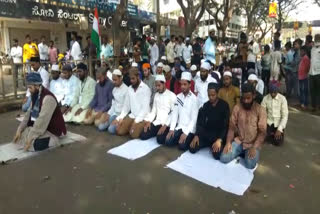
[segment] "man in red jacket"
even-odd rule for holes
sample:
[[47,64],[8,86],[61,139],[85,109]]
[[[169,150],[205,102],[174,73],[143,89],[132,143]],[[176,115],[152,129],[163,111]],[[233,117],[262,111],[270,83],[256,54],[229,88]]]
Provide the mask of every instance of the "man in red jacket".
[[28,88],[31,94],[32,103],[27,112],[23,120],[19,126],[14,139],[14,143],[18,143],[23,146],[25,151],[40,151],[59,144],[59,137],[66,134],[66,129],[63,117],[58,105],[58,103],[54,95],[48,90],[42,86],[42,80],[40,74],[36,72],[32,72],[28,74],[26,79]]

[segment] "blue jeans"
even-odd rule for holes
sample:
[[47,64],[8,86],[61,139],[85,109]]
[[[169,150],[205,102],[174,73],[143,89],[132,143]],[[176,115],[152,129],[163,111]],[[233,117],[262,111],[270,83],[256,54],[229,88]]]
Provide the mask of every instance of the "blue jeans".
[[309,83],[308,79],[303,79],[305,80],[299,80],[299,93],[300,91],[299,96],[300,104],[306,106],[308,106],[309,92]]
[[249,149],[244,149],[242,145],[243,144],[238,144],[235,142],[233,142],[232,145],[232,151],[226,154],[222,152],[221,156],[220,157],[220,161],[223,163],[228,163],[235,159],[236,158],[241,155],[243,155],[245,156],[244,161],[244,166],[249,169],[254,169],[258,161],[260,154],[260,152],[257,148],[256,151],[256,156],[252,159],[251,159],[248,157]]
[[116,133],[116,126],[112,125],[111,123],[116,119],[117,115],[112,115],[111,117],[110,115],[108,122],[104,123],[105,124],[100,124],[98,127],[99,131],[103,131],[107,129],[108,129],[108,132],[113,135],[117,134]]
[[23,103],[22,110],[23,112],[27,112],[29,108],[31,105],[32,99],[31,101],[31,97],[30,95],[27,99],[27,101],[24,105]]

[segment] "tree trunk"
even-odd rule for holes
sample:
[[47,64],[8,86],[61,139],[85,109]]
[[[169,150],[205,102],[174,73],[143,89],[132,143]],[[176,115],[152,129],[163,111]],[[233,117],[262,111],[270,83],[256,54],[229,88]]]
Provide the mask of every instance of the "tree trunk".
[[129,0],[121,0],[120,4],[118,5],[115,14],[117,14],[113,16],[112,23],[112,27],[114,42],[114,53],[115,61],[114,63],[116,67],[118,67],[120,59],[121,53],[121,47],[124,47],[128,39],[128,32],[127,28],[124,28],[120,27],[123,15],[125,15],[127,6],[127,1]]
[[187,22],[185,22],[185,37],[192,37],[192,33],[194,32],[196,25],[193,20],[192,22],[191,20],[191,23]]

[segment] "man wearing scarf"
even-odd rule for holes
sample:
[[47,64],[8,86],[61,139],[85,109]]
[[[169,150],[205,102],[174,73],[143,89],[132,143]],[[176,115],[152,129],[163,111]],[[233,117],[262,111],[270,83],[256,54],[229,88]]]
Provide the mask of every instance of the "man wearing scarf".
[[54,95],[48,90],[42,86],[42,80],[40,74],[35,72],[32,72],[27,75],[26,80],[28,88],[31,94],[31,108],[29,108],[23,120],[19,126],[17,130],[16,134],[14,138],[14,143],[17,143],[23,146],[25,151],[40,151],[59,144],[59,137],[66,134],[66,129],[62,114],[59,108],[58,103]]
[[95,90],[96,82],[89,76],[88,75],[88,71],[87,66],[83,63],[79,63],[77,66],[77,71],[80,81],[77,83],[75,96],[72,102],[70,107],[68,108],[64,114],[64,118],[65,122],[73,122],[79,124],[83,123],[84,120],[88,110],[90,102],[91,102],[95,94]]
[[98,69],[97,74],[97,79],[100,83],[96,84],[94,97],[91,102],[84,121],[84,124],[89,125],[93,124],[94,123],[97,127],[103,122],[106,120],[108,114],[107,113],[111,106],[112,102],[112,94],[113,86],[114,88],[112,81],[106,76],[107,72],[106,68],[102,68],[104,67]]

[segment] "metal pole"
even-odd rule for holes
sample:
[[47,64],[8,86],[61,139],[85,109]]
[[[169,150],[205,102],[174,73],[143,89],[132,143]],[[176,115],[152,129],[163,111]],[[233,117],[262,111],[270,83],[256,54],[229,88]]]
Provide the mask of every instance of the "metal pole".
[[3,68],[1,63],[0,66],[0,73],[2,88],[2,95],[5,100],[5,88],[4,83],[3,72]]
[[15,98],[17,98],[17,94],[18,80],[17,78],[19,73],[18,72],[18,67],[14,66],[14,64],[12,60],[11,61],[11,68],[13,79],[14,95]]
[[160,30],[161,26],[160,21],[160,0],[156,0],[157,19],[156,32],[157,30],[156,34],[157,32],[157,38],[159,41],[160,37]]

